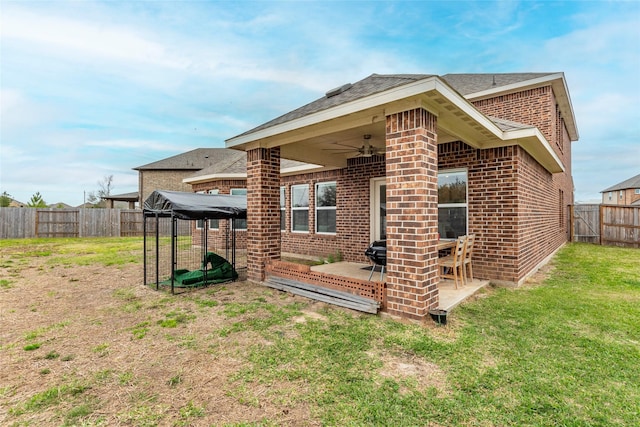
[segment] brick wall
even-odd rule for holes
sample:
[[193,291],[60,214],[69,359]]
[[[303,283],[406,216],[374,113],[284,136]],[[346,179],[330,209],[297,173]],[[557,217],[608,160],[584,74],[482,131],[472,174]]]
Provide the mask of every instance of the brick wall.
[[262,148],[247,151],[247,188],[248,192],[247,199],[248,216],[247,247],[247,276],[249,280],[260,282],[264,280],[266,264],[269,260],[278,260],[281,254],[280,235],[280,205],[279,198],[280,176],[280,147],[268,149]]
[[420,108],[390,115],[386,119],[386,147],[387,209],[387,311],[392,314],[420,320],[428,316],[428,310],[438,306],[438,277],[436,244],[438,224],[437,201],[437,150],[436,117],[425,110]]
[[556,110],[551,86],[546,86],[538,88],[507,94],[487,99],[471,102],[477,109],[486,115],[535,126],[540,130],[547,140],[551,142],[556,140]]
[[139,184],[141,199],[140,197],[141,206],[151,193],[156,190],[163,190],[174,191],[191,192],[193,191],[191,185],[182,182],[183,179],[192,175],[196,170],[163,170],[159,171],[155,170],[145,170],[143,171],[139,171]]
[[571,142],[562,117],[557,108],[551,87],[543,87],[475,102],[476,107],[485,114],[536,126],[541,130],[565,168],[565,173],[550,174],[523,149],[515,146],[484,150],[475,150],[460,141],[439,145],[438,150],[439,169],[464,168],[468,169],[468,204],[469,214],[468,233],[476,233],[477,241],[474,256],[474,275],[498,281],[518,283],[542,261],[568,240],[568,208],[573,202],[573,182],[571,176]]
[[[337,170],[283,177],[281,184],[286,187],[286,231],[282,233],[282,251],[300,254],[325,257],[338,251],[342,254],[344,260],[354,262],[368,262],[363,253],[370,243],[370,214],[369,216],[371,178],[385,176],[385,165],[384,156],[373,156],[349,159],[347,168]],[[315,234],[315,183],[335,181],[337,189],[336,199],[336,235]],[[290,203],[291,185],[309,184],[309,233],[291,233],[291,207]]]

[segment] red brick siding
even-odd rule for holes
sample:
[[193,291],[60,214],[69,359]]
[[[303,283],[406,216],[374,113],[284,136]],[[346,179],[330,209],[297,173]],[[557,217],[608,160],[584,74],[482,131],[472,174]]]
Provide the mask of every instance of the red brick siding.
[[438,279],[436,242],[437,237],[437,152],[436,117],[421,108],[390,115],[386,117],[386,157],[387,198],[387,310],[392,314],[417,319],[424,319],[428,314],[429,309],[438,305]]
[[[207,192],[211,190],[218,190],[218,194],[230,195],[231,189],[246,188],[247,184],[245,179],[235,179],[233,180],[221,180],[192,184],[192,191],[195,192],[203,191]],[[224,247],[227,234],[227,230],[230,226],[229,221],[222,219],[219,223],[219,229],[209,229],[207,235],[208,244],[210,244],[214,247]],[[245,249],[247,240],[247,231],[236,230],[236,248],[241,249]],[[201,237],[201,229],[194,229],[194,241],[200,241]]]
[[247,276],[249,280],[258,281],[263,281],[265,277],[265,264],[272,259],[279,259],[281,251],[280,240],[280,233],[279,187],[280,181],[280,149],[279,147],[268,149],[260,148],[247,151],[247,206],[248,210],[247,255]]
[[[286,188],[286,217],[287,231],[282,233],[282,251],[292,253],[325,257],[340,251],[344,260],[354,262],[366,262],[363,252],[370,243],[370,217],[369,213],[370,197],[370,179],[376,177],[384,177],[385,173],[384,156],[373,156],[369,158],[359,158],[349,159],[347,168],[338,170],[283,177],[282,183]],[[315,183],[336,181],[336,235],[315,234]],[[291,233],[291,207],[290,203],[291,185],[309,184],[309,233]]]
[[517,195],[517,164],[514,155],[515,147],[509,147],[486,150],[475,150],[461,141],[438,145],[438,170],[461,168],[468,169],[468,233],[474,233],[476,237],[473,261],[475,277],[511,281],[517,277],[518,204]]
[[196,170],[140,170],[139,174],[140,200],[142,205],[153,191],[158,190],[178,191],[187,192],[192,192],[192,189],[190,185],[182,182],[183,179],[192,175]]
[[517,92],[477,101],[473,101],[472,104],[485,115],[496,117],[538,127],[545,137],[550,142],[555,140],[556,124],[556,112],[551,85],[538,88]]

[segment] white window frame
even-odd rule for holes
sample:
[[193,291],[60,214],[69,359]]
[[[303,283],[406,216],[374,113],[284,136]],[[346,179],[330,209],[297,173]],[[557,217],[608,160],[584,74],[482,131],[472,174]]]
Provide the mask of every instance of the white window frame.
[[382,239],[383,235],[386,239],[386,227],[383,231],[381,228],[381,205],[380,207],[381,202],[379,193],[382,185],[386,187],[386,177],[378,177],[376,178],[371,178],[370,183],[370,240],[371,242]]
[[[286,232],[287,227],[286,216],[286,187],[281,185],[280,190],[280,208],[281,220],[280,224],[281,232]],[[284,229],[282,219],[284,216]]]
[[[209,225],[209,229],[212,230],[219,230],[219,220],[214,220],[211,219],[208,221]],[[211,195],[215,195],[219,194],[219,189],[211,189],[206,192],[206,193]],[[214,221],[215,221],[215,226],[214,224],[213,220]]]
[[[295,185],[290,186],[291,211],[291,233],[298,233],[309,234],[309,218],[308,214],[309,210],[309,184],[301,184]],[[304,211],[307,210],[307,230],[294,230],[294,211]],[[306,188],[307,192],[307,207],[294,207],[294,195],[295,191],[300,188]]]
[[[198,219],[197,221],[196,219],[196,224],[195,228],[198,230],[200,230],[204,229],[204,220],[200,219]],[[196,194],[206,194],[207,192],[203,190],[199,191],[197,191]]]
[[[315,234],[332,235],[336,235],[337,229],[337,181],[329,181],[327,182],[319,182],[315,184],[315,220]],[[336,228],[336,232],[322,232],[318,231],[318,211],[322,210],[333,210],[336,214],[336,222],[335,226]],[[318,206],[318,195],[319,193],[318,188],[321,186],[329,186],[332,185],[336,188],[336,205],[332,206],[324,206],[322,207]]]
[[[466,210],[466,215],[465,234],[468,234],[469,230],[469,211],[468,207],[469,187],[469,174],[467,168],[457,168],[453,169],[448,169],[438,170],[438,180],[440,174],[455,173],[459,173],[464,172],[466,176],[465,202],[466,203],[444,203],[442,204],[438,203],[438,208],[459,208],[464,207]],[[443,236],[440,237],[443,238]]]
[[[247,193],[247,189],[245,188],[233,188],[231,189],[230,190],[230,195],[246,195]],[[237,220],[231,220],[231,228],[232,230],[241,231],[246,231],[248,227],[240,228],[235,228],[235,221]],[[236,192],[239,191],[243,193],[244,194],[234,194],[234,192]],[[246,220],[245,218],[245,222],[246,224]]]
[[635,193],[636,195],[640,194],[640,188],[636,188],[638,189],[635,189]]

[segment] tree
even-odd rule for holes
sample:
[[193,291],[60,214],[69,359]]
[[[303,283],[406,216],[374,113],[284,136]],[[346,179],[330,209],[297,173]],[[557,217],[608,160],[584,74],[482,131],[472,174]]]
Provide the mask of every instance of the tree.
[[43,199],[39,192],[36,192],[31,198],[27,205],[29,207],[42,208],[46,208],[47,206],[46,202]]
[[87,201],[97,207],[104,207],[104,202],[102,198],[110,195],[112,187],[113,181],[113,175],[103,176],[103,179],[97,182],[98,186],[98,190],[95,192],[91,192],[87,194]]
[[5,191],[0,195],[0,207],[9,207],[11,203],[12,200],[12,196],[10,195]]

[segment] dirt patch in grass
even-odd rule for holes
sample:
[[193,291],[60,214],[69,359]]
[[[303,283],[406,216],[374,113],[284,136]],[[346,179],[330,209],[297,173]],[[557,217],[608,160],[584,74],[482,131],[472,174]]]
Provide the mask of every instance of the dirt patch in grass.
[[[260,328],[260,317],[269,310],[279,312],[296,303],[306,311],[304,315],[315,319],[322,318],[305,299],[246,282],[221,284],[174,296],[142,286],[142,269],[141,264],[76,266],[49,265],[47,257],[31,257],[28,262],[10,262],[16,256],[9,251],[3,251],[0,277],[9,284],[0,289],[0,360],[0,425],[231,425],[243,423],[274,425],[314,425],[308,404],[287,399],[286,395],[304,394],[303,384],[298,391],[294,382],[285,386],[263,385],[245,396],[233,377],[244,365],[248,349],[255,344],[266,340],[253,330]],[[253,328],[245,326],[249,317],[252,321]]]

